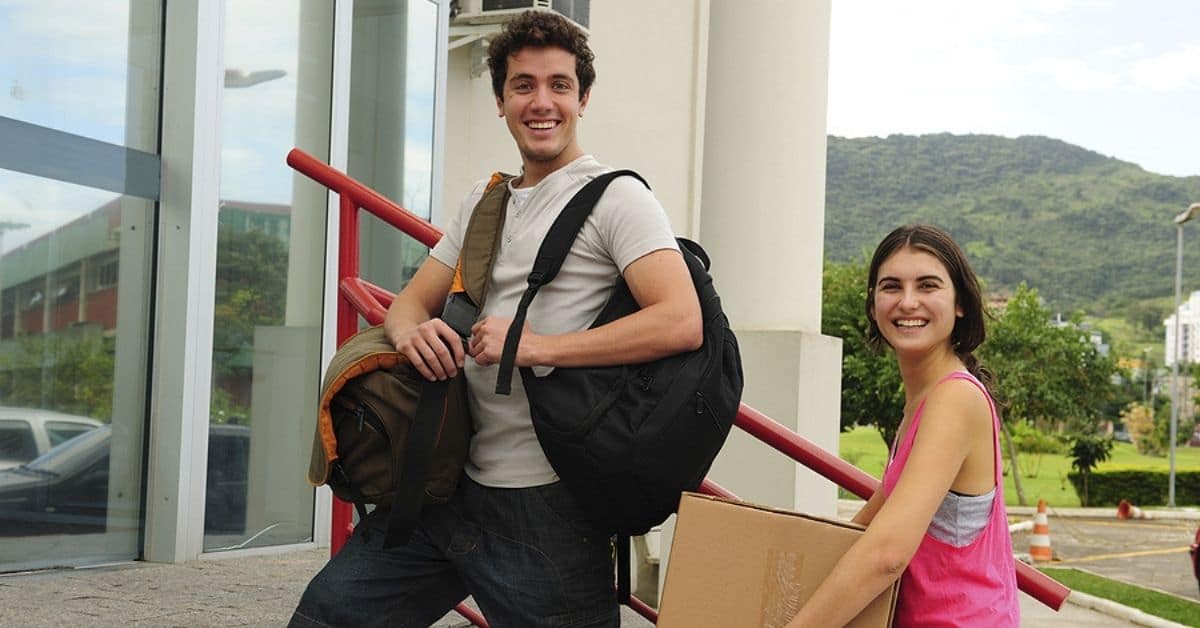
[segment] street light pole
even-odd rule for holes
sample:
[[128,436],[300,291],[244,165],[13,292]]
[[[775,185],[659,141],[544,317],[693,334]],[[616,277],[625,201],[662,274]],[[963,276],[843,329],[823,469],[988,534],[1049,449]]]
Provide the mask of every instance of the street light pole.
[[1153,419],[1153,410],[1150,405],[1151,393],[1152,387],[1150,369],[1150,356],[1151,347],[1144,347],[1143,352],[1143,356],[1142,370],[1144,379],[1143,383],[1144,393],[1144,407],[1149,409],[1151,420]]
[[1183,224],[1192,219],[1200,210],[1200,203],[1194,203],[1185,211],[1173,218],[1177,228],[1177,249],[1175,273],[1175,309],[1174,340],[1172,349],[1173,355],[1171,387],[1172,407],[1169,430],[1169,467],[1168,508],[1176,508],[1175,499],[1176,475],[1175,471],[1176,447],[1176,433],[1180,414],[1179,383],[1179,373],[1181,334],[1181,314],[1180,310],[1183,239]]

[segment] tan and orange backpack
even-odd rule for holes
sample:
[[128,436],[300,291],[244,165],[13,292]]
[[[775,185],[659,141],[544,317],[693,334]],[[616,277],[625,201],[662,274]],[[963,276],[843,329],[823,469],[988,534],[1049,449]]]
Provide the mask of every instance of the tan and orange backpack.
[[[316,430],[308,478],[313,485],[328,484],[338,498],[355,504],[361,516],[365,516],[368,503],[389,511],[385,547],[404,544],[417,522],[422,504],[448,501],[456,489],[467,455],[473,425],[467,405],[465,380],[462,374],[443,382],[426,381],[391,344],[380,325],[361,330],[342,345],[332,359],[322,385]],[[441,317],[465,339],[486,297],[508,198],[507,175],[495,174],[473,212],[449,297]]]

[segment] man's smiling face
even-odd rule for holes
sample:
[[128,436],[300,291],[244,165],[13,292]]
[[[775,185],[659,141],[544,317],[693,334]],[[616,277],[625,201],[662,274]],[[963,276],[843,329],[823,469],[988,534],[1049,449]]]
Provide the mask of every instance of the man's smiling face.
[[527,176],[533,176],[539,179],[569,163],[583,154],[577,143],[576,123],[586,107],[588,94],[580,96],[574,55],[558,47],[523,48],[508,58],[507,76],[503,88],[503,98],[497,98],[498,113],[504,118],[522,156]]

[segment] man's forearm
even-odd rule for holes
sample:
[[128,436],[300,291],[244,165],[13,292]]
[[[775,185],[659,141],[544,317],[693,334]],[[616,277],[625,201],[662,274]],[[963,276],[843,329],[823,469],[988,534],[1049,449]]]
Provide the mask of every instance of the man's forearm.
[[579,366],[600,366],[641,363],[698,348],[702,342],[702,328],[698,316],[692,317],[685,313],[656,312],[657,306],[652,306],[597,328],[555,336],[539,336],[533,347],[531,358],[543,365],[568,367]]
[[[515,362],[517,366],[554,366],[558,367],[599,366],[642,363],[700,347],[703,339],[698,308],[675,308],[665,304],[650,306],[600,327],[559,335],[539,335],[527,325],[519,344]],[[512,321],[507,318],[489,317],[476,324],[473,330],[470,353],[482,366],[500,362],[504,341]]]

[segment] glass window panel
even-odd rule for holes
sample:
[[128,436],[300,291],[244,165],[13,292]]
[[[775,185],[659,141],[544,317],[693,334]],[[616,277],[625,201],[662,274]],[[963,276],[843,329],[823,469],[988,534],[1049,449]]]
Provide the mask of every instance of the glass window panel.
[[148,117],[156,119],[159,83],[159,46],[161,26],[161,0],[82,2],[67,0],[7,0],[0,5],[0,115],[150,152],[157,152],[156,133],[129,132]]
[[311,539],[314,492],[305,480],[311,445],[320,369],[320,349],[327,190],[287,167],[284,160],[290,148],[299,147],[327,162],[331,97],[333,4],[322,0],[239,0],[226,3],[225,80],[222,109],[221,177],[213,350],[213,369],[204,547],[210,551],[299,542]]
[[26,422],[18,421],[0,421],[0,468],[10,468],[33,459],[37,454],[37,444],[34,439],[32,426]]
[[[431,214],[433,176],[432,157],[435,114],[436,59],[438,24],[438,5],[427,0],[370,0],[354,4],[354,15],[350,103],[350,134],[348,174],[418,215],[428,218]],[[395,229],[364,212],[361,223],[361,267],[364,278],[392,291],[401,288],[424,260],[428,249]]]
[[[150,201],[0,169],[0,417],[8,424],[18,422],[31,432],[34,451],[21,466],[0,470],[0,571],[136,558],[140,528],[141,463],[145,368],[150,249],[146,236],[152,227],[154,205]],[[90,284],[88,278],[118,262],[126,272],[104,285]],[[119,381],[134,381],[134,386],[118,386]]]
[[95,427],[84,423],[70,423],[59,421],[48,421],[46,424],[46,433],[50,447],[54,447],[73,438],[91,430]]

